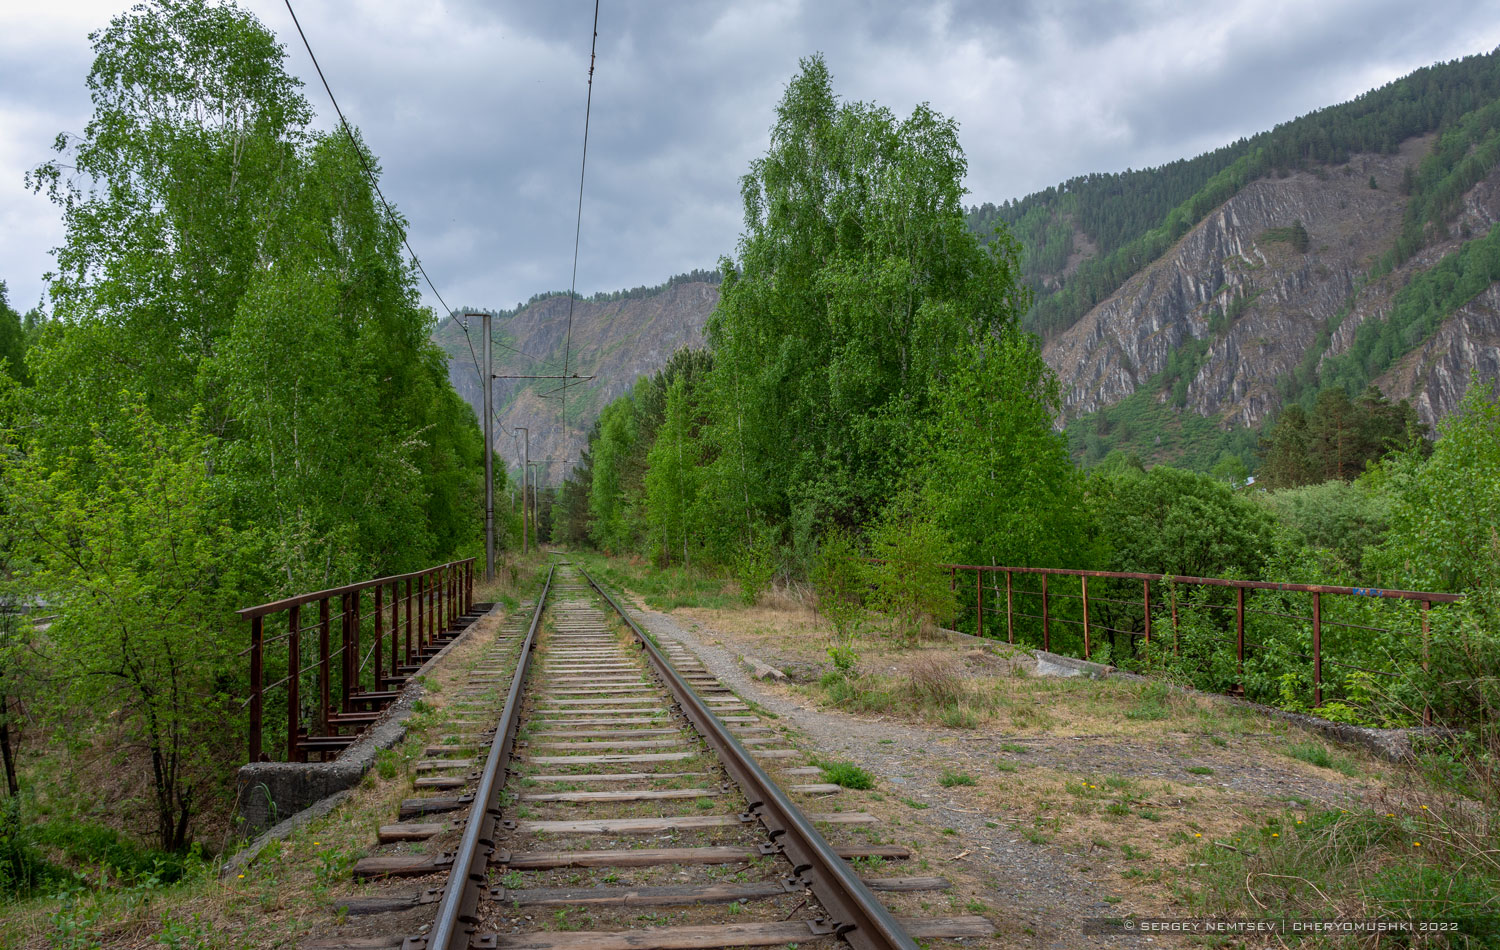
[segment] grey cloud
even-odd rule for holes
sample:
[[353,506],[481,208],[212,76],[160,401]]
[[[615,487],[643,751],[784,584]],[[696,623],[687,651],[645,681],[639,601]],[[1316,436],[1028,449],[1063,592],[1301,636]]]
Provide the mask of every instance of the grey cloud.
[[[1101,3],[1084,0],[953,0],[943,3],[782,0],[672,4],[603,0],[578,277],[583,293],[655,282],[733,251],[740,227],[738,178],[764,146],[776,102],[802,56],[824,51],[843,96],[878,101],[903,115],[921,100],[960,121],[973,202],[1004,200],[1085,172],[1141,167],[1195,154],[1388,80],[1427,62],[1500,43],[1497,0],[1410,5],[1388,0],[1302,5],[1237,0],[1208,9],[1186,0]],[[422,6],[383,0],[302,0],[297,10],[341,103],[383,162],[383,189],[410,219],[412,241],[449,304],[501,306],[567,285],[570,271],[592,3],[459,0]],[[64,50],[13,51],[0,65],[0,110],[23,106],[55,117],[43,134],[37,122],[0,127],[0,173],[8,173],[19,154],[43,160],[52,135],[86,119],[87,44],[81,35]],[[17,301],[34,301],[47,263],[39,236],[56,233],[56,210],[20,193],[19,174],[0,181],[0,271]],[[279,35],[326,129],[333,113],[279,0],[241,0]]]

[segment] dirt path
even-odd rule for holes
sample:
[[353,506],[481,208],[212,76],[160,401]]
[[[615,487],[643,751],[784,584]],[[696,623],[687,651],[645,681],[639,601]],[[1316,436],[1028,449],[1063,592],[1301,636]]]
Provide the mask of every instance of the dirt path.
[[[1225,836],[1263,811],[1351,801],[1368,792],[1368,784],[1276,754],[1272,743],[1285,743],[1284,733],[1239,732],[1228,741],[1188,733],[1139,736],[1026,736],[993,729],[961,730],[855,716],[817,708],[794,689],[753,679],[739,661],[733,634],[689,618],[637,608],[641,623],[661,639],[681,642],[730,687],[778,716],[809,748],[831,758],[846,759],[877,775],[880,790],[873,809],[901,827],[892,836],[903,841],[913,835],[928,842],[927,852],[938,871],[967,881],[1001,928],[997,946],[1054,948],[1175,945],[1172,938],[1085,935],[1083,920],[1133,912],[1145,916],[1194,916],[1173,899],[1171,877],[1148,882],[1137,859],[1155,853],[1160,864],[1187,861],[1179,855],[1205,836]],[[1104,814],[1109,786],[1128,784],[1153,807],[1136,809],[1151,820],[1121,822]],[[1067,816],[1070,835],[1041,834],[1033,804]],[[984,776],[974,787],[943,787],[944,770]],[[1206,810],[1219,818],[1213,826],[1195,820]]]

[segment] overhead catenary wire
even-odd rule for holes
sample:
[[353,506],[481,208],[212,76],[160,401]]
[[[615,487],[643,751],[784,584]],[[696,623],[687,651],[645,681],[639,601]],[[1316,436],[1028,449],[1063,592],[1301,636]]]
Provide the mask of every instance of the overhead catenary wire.
[[595,66],[598,31],[599,0],[596,0],[594,13],[587,87],[585,118],[578,191],[577,210],[575,222],[575,239],[569,297],[569,303],[563,369],[564,380],[561,388],[560,421],[566,433],[567,420],[566,407],[572,326],[576,296],[576,281],[581,231],[581,216],[584,190],[592,93],[592,82]]
[[[340,107],[328,81],[289,0],[284,0],[285,5],[334,109],[344,132],[348,138],[373,189],[393,221],[397,214],[383,194],[364,150],[353,134],[352,129]],[[480,367],[468,326],[457,318],[456,312],[446,302],[425,269],[403,229],[402,241],[422,277],[447,314],[448,318],[462,330],[476,373],[482,385],[489,385],[484,372]],[[502,342],[492,340],[492,344],[543,364],[548,365],[546,361]]]
[[[392,220],[396,220],[396,215],[391,205],[385,198],[362,147],[356,138],[333,93],[314,52],[289,0],[284,0],[285,5],[340,122],[341,127],[348,138],[373,189]],[[452,308],[448,306],[428,274],[402,228],[402,241],[418,270],[450,319],[462,329],[478,377],[483,385],[489,384],[480,368],[467,325],[458,320]]]

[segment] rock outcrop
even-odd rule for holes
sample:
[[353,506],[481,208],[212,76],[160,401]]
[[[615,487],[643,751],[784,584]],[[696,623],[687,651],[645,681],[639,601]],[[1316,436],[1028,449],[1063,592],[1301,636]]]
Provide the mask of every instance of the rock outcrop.
[[[1294,370],[1329,325],[1334,328],[1323,359],[1348,349],[1360,324],[1385,317],[1399,288],[1461,244],[1457,236],[1432,244],[1396,271],[1371,282],[1371,268],[1396,241],[1406,204],[1398,189],[1404,168],[1418,163],[1431,144],[1430,137],[1408,141],[1397,155],[1358,155],[1342,166],[1254,181],[1201,222],[1166,253],[1044,347],[1044,356],[1062,380],[1066,418],[1109,406],[1130,395],[1167,367],[1170,355],[1192,339],[1204,344],[1186,389],[1185,408],[1224,423],[1255,426],[1280,407],[1277,381]],[[1491,290],[1450,318],[1433,337],[1375,381],[1392,400],[1411,399],[1424,422],[1432,424],[1458,404],[1473,369],[1486,379],[1497,378],[1500,330]],[[1482,235],[1500,216],[1499,169],[1467,194],[1454,234]],[[1298,251],[1283,233],[1297,221],[1308,232],[1306,251]]]

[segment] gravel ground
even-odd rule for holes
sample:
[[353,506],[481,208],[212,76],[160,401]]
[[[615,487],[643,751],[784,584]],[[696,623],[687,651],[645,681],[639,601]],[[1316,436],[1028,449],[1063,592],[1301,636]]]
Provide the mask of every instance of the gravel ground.
[[[804,736],[804,745],[830,756],[847,759],[874,773],[892,794],[925,803],[929,807],[904,813],[901,824],[955,829],[968,854],[961,862],[983,884],[982,899],[994,908],[1000,931],[995,946],[1058,948],[1180,945],[1171,937],[1084,935],[1080,921],[1090,917],[1118,916],[1133,909],[1128,903],[1108,903],[1111,889],[1090,876],[1110,860],[1100,855],[1071,855],[1055,847],[1030,843],[1003,823],[993,828],[984,811],[962,805],[964,789],[946,789],[937,782],[943,767],[995,760],[1003,743],[1025,744],[1024,765],[1083,775],[1113,774],[1201,786],[1212,785],[1272,801],[1343,802],[1359,795],[1350,782],[1324,779],[1294,762],[1276,757],[1204,749],[1190,736],[1142,740],[1115,736],[1029,737],[925,727],[914,723],[871,720],[819,709],[784,689],[753,679],[734,652],[718,644],[719,631],[693,623],[694,631],[669,615],[636,607],[642,624],[660,638],[680,642],[700,657],[710,671],[742,696],[754,700]],[[1212,761],[1213,775],[1210,779],[1184,771]],[[1149,916],[1161,908],[1134,908]]]

